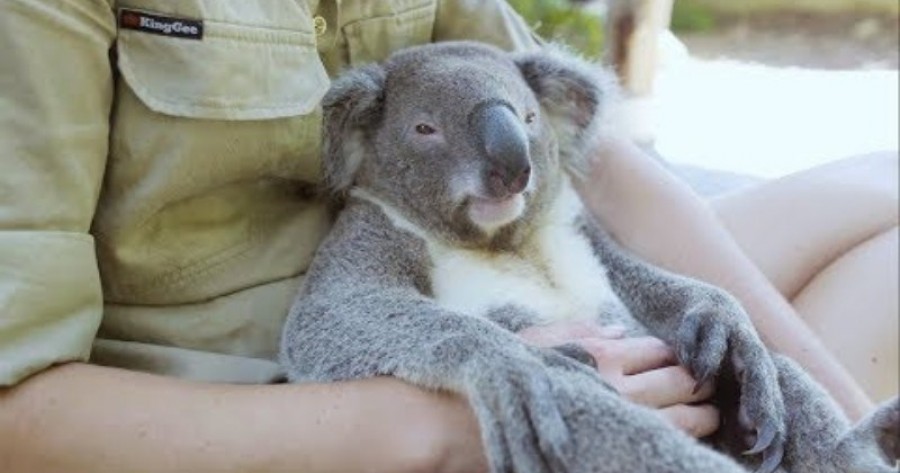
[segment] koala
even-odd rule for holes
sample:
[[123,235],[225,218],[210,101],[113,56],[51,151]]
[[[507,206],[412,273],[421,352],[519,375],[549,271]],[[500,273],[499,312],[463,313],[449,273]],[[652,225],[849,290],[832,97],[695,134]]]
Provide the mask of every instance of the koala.
[[[767,351],[737,300],[719,288],[654,267],[625,251],[586,210],[573,187],[585,169],[588,155],[609,122],[607,110],[616,93],[608,73],[556,48],[515,54],[471,42],[446,42],[397,51],[383,63],[350,70],[337,79],[323,101],[323,164],[325,185],[342,206],[331,232],[318,250],[285,324],[280,358],[291,382],[324,382],[390,375],[423,388],[453,392],[468,400],[478,420],[492,472],[710,472],[892,472],[900,413],[896,399],[853,428],[832,400],[792,361]],[[649,334],[667,341],[700,383],[716,377],[723,422],[718,433],[700,443],[670,425],[650,409],[629,402],[607,385],[590,365],[590,355],[574,346],[546,349],[526,345],[514,332],[530,326],[583,318],[626,326],[631,335]]]

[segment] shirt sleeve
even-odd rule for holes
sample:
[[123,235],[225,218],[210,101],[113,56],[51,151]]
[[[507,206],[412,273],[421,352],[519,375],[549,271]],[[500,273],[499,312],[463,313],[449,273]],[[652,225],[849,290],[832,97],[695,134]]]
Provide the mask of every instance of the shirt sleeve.
[[53,364],[87,358],[101,318],[102,308],[101,286],[92,237],[88,234],[98,197],[106,163],[113,84],[109,54],[115,33],[115,17],[108,2],[100,0],[61,1],[57,0],[5,0],[0,3],[0,187],[0,386],[9,386]]
[[542,43],[541,39],[533,32],[519,14],[504,0],[439,0],[434,32],[434,41],[463,40],[471,40],[489,43],[510,51],[520,51],[538,48]]

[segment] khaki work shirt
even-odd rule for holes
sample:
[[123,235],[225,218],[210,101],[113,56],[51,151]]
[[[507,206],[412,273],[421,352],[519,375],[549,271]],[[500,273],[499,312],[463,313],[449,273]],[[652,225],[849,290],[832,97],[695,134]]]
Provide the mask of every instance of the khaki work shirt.
[[[334,75],[346,67],[381,60],[396,49],[441,40],[476,39],[514,50],[534,46],[533,37],[518,16],[501,0],[316,0],[5,0],[0,3],[0,386],[8,386],[55,363],[80,360],[199,380],[258,383],[276,381],[281,373],[275,361],[281,326],[314,251],[328,229],[330,216],[311,191],[319,180],[320,100]],[[125,27],[118,16],[129,11],[202,24],[202,39]]]

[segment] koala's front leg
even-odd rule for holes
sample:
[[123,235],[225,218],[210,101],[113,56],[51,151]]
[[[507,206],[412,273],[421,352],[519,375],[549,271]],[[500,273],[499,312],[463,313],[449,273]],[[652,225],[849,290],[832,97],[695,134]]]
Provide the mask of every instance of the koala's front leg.
[[697,289],[698,293],[686,307],[673,341],[678,358],[698,380],[698,387],[722,372],[725,362],[730,363],[729,369],[740,384],[740,401],[738,417],[742,424],[756,430],[756,439],[754,444],[745,454],[763,453],[763,462],[757,471],[762,472],[773,472],[782,461],[786,436],[786,416],[781,388],[777,382],[778,374],[770,354],[761,341],[738,303],[722,291],[712,288],[708,289]]
[[[366,202],[352,201],[344,210],[327,240],[322,244],[308,272],[305,285],[287,319],[283,335],[281,358],[291,381],[334,381],[390,375],[425,388],[444,390],[460,394],[470,402],[479,420],[492,472],[567,472],[572,459],[571,440],[564,412],[553,393],[554,379],[548,366],[514,334],[487,320],[463,315],[442,308],[429,296],[429,260],[422,240],[395,228],[379,210]],[[604,389],[597,379],[597,390]]]
[[698,386],[716,376],[731,371],[740,383],[739,419],[746,427],[756,430],[756,440],[746,454],[762,453],[764,460],[758,471],[771,472],[777,468],[783,457],[786,428],[784,403],[773,360],[738,302],[723,290],[702,282],[667,272],[643,262],[625,251],[588,216],[583,216],[582,229],[607,270],[611,285],[632,314],[656,335],[672,345],[681,361],[698,380]]
[[361,287],[340,296],[311,294],[304,296],[292,312],[285,328],[282,359],[291,381],[333,381],[390,375],[425,388],[450,391],[461,395],[469,401],[478,419],[492,471],[548,472],[568,470],[564,460],[573,457],[568,450],[570,435],[552,391],[552,381],[546,368],[514,336],[487,321],[444,311],[427,299],[405,288]]

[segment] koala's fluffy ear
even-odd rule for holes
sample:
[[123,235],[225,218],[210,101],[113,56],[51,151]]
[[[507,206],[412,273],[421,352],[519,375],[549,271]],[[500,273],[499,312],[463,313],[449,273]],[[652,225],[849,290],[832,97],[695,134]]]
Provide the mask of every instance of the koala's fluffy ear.
[[587,162],[586,155],[601,137],[601,132],[606,132],[605,120],[607,109],[617,100],[618,92],[614,76],[598,65],[592,64],[559,47],[549,46],[537,51],[515,54],[513,58],[527,83],[534,92],[557,137],[562,162],[571,172],[580,173],[586,170]]
[[357,172],[365,156],[369,152],[368,133],[380,121],[382,108],[384,86],[386,75],[383,68],[377,65],[368,65],[347,72],[334,81],[330,89],[323,99],[323,137],[322,152],[324,185],[334,194],[343,194],[353,185]]

